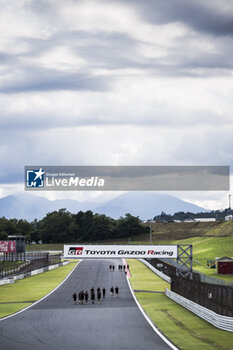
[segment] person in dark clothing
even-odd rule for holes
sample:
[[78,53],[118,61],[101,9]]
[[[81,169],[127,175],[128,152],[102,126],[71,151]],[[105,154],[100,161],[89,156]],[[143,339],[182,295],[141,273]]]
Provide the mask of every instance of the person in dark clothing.
[[112,265],[110,265],[109,267],[110,271],[112,269]]
[[110,290],[112,297],[114,293],[114,289],[113,285],[110,289]]
[[100,303],[101,297],[101,293],[100,289],[98,290],[97,291],[97,295],[98,303]]
[[79,300],[79,304],[81,304],[81,290],[78,295]]
[[115,268],[114,264],[112,267],[113,271],[114,271]]
[[124,264],[123,269],[125,272],[125,266]]
[[115,289],[116,296],[118,296],[119,292],[119,288],[120,287],[116,286]]
[[91,293],[92,293],[96,292],[94,291],[94,287],[91,288]]
[[101,291],[99,286],[97,289],[97,293]]
[[76,304],[77,299],[77,295],[75,291],[72,296],[74,301],[74,304]]
[[103,298],[105,298],[105,296],[106,290],[104,286],[102,290]]
[[91,293],[91,299],[93,305],[95,301],[95,293],[93,290]]
[[82,289],[81,294],[81,303],[83,306],[84,300],[84,291]]
[[87,290],[84,295],[86,305],[88,302],[88,300],[89,296]]

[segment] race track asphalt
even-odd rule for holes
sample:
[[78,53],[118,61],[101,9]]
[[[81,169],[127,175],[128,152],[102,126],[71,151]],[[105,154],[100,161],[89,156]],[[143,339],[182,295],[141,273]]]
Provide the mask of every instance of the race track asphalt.
[[[0,322],[0,350],[11,350],[115,350],[166,350],[171,349],[152,329],[138,308],[132,296],[124,273],[117,270],[117,266],[123,262],[119,260],[90,259],[82,261],[63,284],[52,294],[26,311]],[[83,289],[89,291],[93,285],[96,290],[97,286],[106,288],[106,296],[99,305],[96,301],[93,306],[90,302],[86,305],[73,304],[72,295],[74,291],[78,292]],[[119,296],[111,296],[110,287],[119,285]],[[114,272],[109,270],[110,263],[116,267]]]

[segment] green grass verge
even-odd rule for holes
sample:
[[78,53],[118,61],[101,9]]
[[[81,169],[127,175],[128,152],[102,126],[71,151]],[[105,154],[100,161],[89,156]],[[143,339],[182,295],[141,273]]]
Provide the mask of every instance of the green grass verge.
[[130,281],[131,285],[134,290],[138,290],[157,291],[164,292],[165,288],[171,289],[170,288],[170,284],[162,279],[161,279],[142,263],[136,260],[132,259],[128,259],[127,261],[130,267],[130,271],[131,277]]
[[46,295],[50,292],[61,283],[74,267],[76,265],[72,262],[71,264],[34,276],[19,280],[13,284],[5,285],[0,285],[0,318],[1,318],[16,312],[28,306],[41,298]]
[[[171,300],[163,294],[147,293],[143,293],[135,293],[138,300],[142,307],[152,320],[165,336],[181,350],[195,350],[199,349],[212,350],[228,350],[232,349],[233,335],[231,332],[222,331],[203,320]],[[168,284],[160,278],[139,261],[130,259],[128,262],[130,266],[131,277],[130,281],[132,288],[137,290],[140,289],[145,290],[164,291],[164,289]]]

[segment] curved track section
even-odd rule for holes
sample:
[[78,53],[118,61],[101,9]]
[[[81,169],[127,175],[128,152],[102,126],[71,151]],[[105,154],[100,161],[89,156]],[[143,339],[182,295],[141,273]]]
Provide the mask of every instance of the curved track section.
[[[147,322],[138,308],[130,292],[125,275],[117,269],[118,264],[122,264],[121,260],[93,260],[83,260],[66,281],[56,291],[40,302],[20,314],[0,322],[0,348],[6,350],[72,350],[76,349],[85,350],[146,350],[150,349],[163,350],[171,349],[153,330]],[[93,285],[96,290],[97,286],[106,288],[106,297],[98,304],[96,300],[94,305],[90,302],[86,305],[73,304],[72,295],[74,291],[78,292],[83,289],[89,291]],[[110,287],[119,285],[119,296],[111,296]],[[115,265],[115,272],[109,270],[109,264]]]

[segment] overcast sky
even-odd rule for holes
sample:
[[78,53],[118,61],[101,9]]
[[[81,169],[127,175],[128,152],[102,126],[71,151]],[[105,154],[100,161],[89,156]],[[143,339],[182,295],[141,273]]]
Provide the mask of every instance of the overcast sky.
[[[0,7],[0,197],[23,190],[23,166],[34,164],[59,165],[230,165],[232,170],[233,160],[233,109],[232,105],[233,91],[233,0],[79,0],[1,0]],[[227,192],[199,193],[178,193],[180,198],[189,199],[198,204],[213,209],[227,206]],[[51,198],[63,198],[94,199],[110,198],[113,193],[46,193]]]

